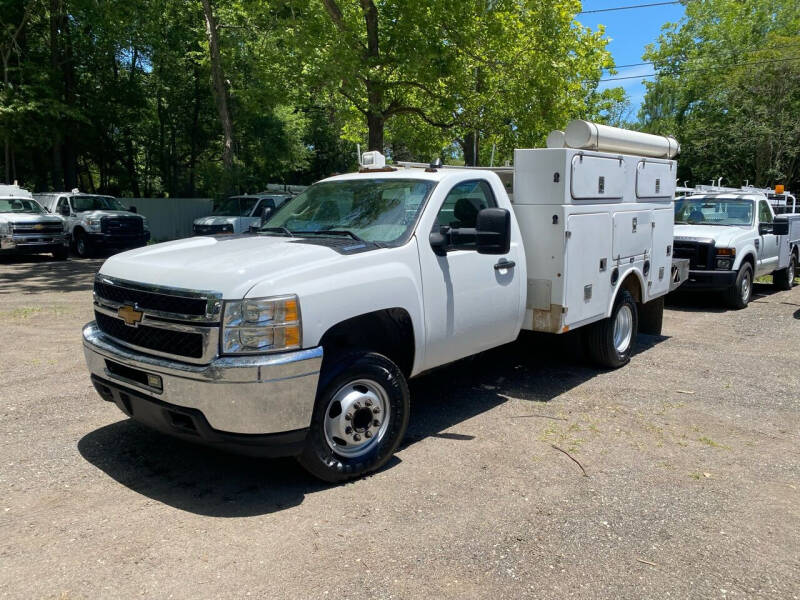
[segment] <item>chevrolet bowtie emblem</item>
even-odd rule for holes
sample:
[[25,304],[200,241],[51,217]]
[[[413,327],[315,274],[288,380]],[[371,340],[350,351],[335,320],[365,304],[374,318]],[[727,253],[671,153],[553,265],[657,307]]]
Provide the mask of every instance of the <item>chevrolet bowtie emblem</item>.
[[34,230],[39,231],[43,229],[45,227],[41,224],[37,224],[33,226],[33,228]]
[[125,305],[118,308],[118,315],[124,322],[127,326],[136,327],[142,320],[143,316],[143,312],[136,310],[133,306]]

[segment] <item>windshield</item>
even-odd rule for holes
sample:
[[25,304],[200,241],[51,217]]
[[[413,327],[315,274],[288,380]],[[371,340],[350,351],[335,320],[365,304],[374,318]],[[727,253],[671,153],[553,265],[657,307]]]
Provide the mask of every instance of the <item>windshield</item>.
[[435,185],[433,181],[388,179],[366,179],[330,181],[316,184],[283,205],[278,213],[269,220],[265,230],[281,230],[293,234],[333,232],[345,232],[353,237],[380,244],[401,243],[409,235],[422,205]]
[[719,198],[689,198],[675,199],[675,224],[696,224],[730,226],[748,226],[752,224],[754,207],[752,200],[725,199]]
[[258,197],[230,197],[215,201],[212,214],[220,216],[249,216],[258,200]]
[[0,213],[19,213],[42,214],[46,211],[35,201],[28,199],[7,198],[5,199],[0,199]]
[[112,210],[123,211],[127,210],[117,199],[109,196],[80,195],[71,197],[74,212],[79,212],[97,210]]

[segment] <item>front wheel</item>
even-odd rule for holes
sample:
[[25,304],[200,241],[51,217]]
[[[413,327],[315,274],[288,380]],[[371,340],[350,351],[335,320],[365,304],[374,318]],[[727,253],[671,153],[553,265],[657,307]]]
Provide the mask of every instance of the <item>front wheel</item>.
[[297,461],[311,474],[327,482],[342,482],[378,469],[390,459],[404,436],[409,418],[409,390],[404,376],[397,366],[385,356],[375,353],[354,353],[325,368],[322,374],[306,446]]
[[785,290],[791,290],[794,285],[797,267],[797,259],[793,252],[792,254],[788,266],[784,269],[777,271],[773,274],[773,282],[778,289]]
[[621,290],[617,297],[610,317],[588,326],[587,333],[588,352],[595,363],[608,368],[618,368],[627,364],[630,360],[638,330],[638,316],[636,304],[631,294],[626,290]]
[[92,249],[89,242],[88,238],[84,232],[78,231],[75,235],[75,250],[77,255],[81,258],[86,258],[90,257],[92,253]]
[[747,261],[741,265],[734,285],[728,289],[726,296],[727,302],[730,307],[734,309],[742,309],[748,306],[752,295],[753,271],[752,266]]

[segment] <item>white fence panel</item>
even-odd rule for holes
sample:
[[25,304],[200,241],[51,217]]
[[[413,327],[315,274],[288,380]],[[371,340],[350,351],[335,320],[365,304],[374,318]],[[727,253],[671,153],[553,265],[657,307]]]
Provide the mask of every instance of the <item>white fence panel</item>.
[[213,201],[208,198],[119,198],[120,202],[127,207],[136,206],[138,213],[148,218],[151,234],[151,239],[158,242],[183,238],[192,236],[192,229],[193,221],[197,218],[209,215],[213,209]]

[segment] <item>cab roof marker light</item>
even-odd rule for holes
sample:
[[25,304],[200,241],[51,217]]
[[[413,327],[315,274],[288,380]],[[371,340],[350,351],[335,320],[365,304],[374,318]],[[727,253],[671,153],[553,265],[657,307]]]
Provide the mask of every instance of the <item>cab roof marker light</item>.
[[379,151],[369,151],[363,153],[361,157],[361,167],[364,169],[383,169],[386,165],[386,159]]

